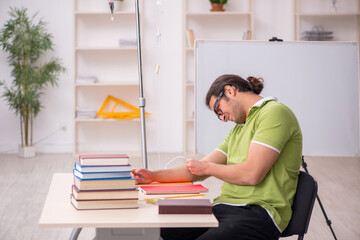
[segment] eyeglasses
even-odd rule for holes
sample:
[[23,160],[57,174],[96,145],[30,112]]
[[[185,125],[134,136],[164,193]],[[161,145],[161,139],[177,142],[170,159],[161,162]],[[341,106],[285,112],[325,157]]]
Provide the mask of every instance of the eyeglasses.
[[221,117],[223,114],[222,110],[217,106],[219,101],[223,96],[224,94],[224,90],[222,90],[216,100],[213,106],[213,109],[220,121],[222,121]]

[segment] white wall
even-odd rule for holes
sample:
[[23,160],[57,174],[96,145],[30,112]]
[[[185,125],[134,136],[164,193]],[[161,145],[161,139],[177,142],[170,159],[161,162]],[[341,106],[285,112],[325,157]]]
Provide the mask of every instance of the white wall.
[[[161,0],[163,12],[160,12],[155,0],[143,0],[142,13],[142,40],[144,93],[147,103],[146,110],[153,114],[146,121],[148,151],[175,152],[182,152],[182,32],[182,0]],[[9,6],[18,7],[25,6],[31,14],[39,10],[39,14],[48,24],[48,30],[53,34],[55,47],[54,55],[62,59],[67,72],[60,77],[59,87],[47,89],[42,97],[43,109],[35,120],[34,141],[38,152],[71,152],[73,148],[73,72],[73,1],[17,0],[0,0],[0,23],[1,29],[8,17]],[[293,2],[288,0],[254,0],[255,30],[254,36],[256,40],[266,40],[274,36],[293,41]],[[14,116],[13,112],[9,111],[4,99],[0,98],[0,152],[16,152],[20,140],[19,119]],[[1,51],[0,56],[0,80],[10,81],[10,69],[6,61],[6,55]],[[160,48],[157,44],[156,34],[159,26],[162,33]],[[155,65],[160,65],[159,75],[155,74]],[[61,130],[61,126],[66,126],[66,131]],[[1,94],[4,89],[0,89]]]

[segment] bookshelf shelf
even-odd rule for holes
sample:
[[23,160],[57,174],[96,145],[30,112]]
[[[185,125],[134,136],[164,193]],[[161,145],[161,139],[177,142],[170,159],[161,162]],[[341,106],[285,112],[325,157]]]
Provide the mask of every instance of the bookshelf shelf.
[[194,123],[195,119],[193,118],[186,118],[186,122],[189,123]]
[[192,34],[195,39],[224,39],[237,40],[242,39],[246,36],[253,35],[254,30],[253,9],[253,0],[243,0],[231,1],[231,4],[226,4],[224,12],[210,12],[210,5],[208,0],[184,0],[183,3],[183,130],[183,150],[184,154],[193,154],[195,151],[195,119],[189,116],[194,116],[195,108],[195,76],[194,59],[195,55],[194,48],[189,45]]
[[297,16],[304,17],[359,17],[360,15],[360,13],[298,13]]
[[77,47],[76,46],[75,51],[137,51],[137,47]]
[[139,83],[137,82],[132,82],[128,81],[130,82],[101,82],[85,84],[76,83],[75,86],[76,87],[127,87],[125,86],[132,87],[139,87]]
[[225,11],[223,12],[188,12],[186,13],[187,17],[199,17],[206,16],[204,17],[210,16],[208,17],[219,16],[242,16],[249,17],[253,14],[250,12],[235,12]]
[[75,121],[77,123],[99,123],[116,122],[121,122],[125,121],[130,122],[138,122],[141,120],[137,119],[111,119],[93,118],[86,118],[80,119],[82,118],[76,118]]
[[190,88],[195,86],[195,83],[193,82],[187,82],[185,85],[185,86]]
[[[109,16],[109,12],[104,12],[106,11],[102,12],[90,11],[76,11],[73,13],[77,16],[85,16],[90,15],[88,16],[100,15],[104,15]],[[114,15],[115,17],[119,15],[134,15],[135,17],[135,12],[131,11],[133,12],[127,11],[129,12],[121,11],[114,11]]]

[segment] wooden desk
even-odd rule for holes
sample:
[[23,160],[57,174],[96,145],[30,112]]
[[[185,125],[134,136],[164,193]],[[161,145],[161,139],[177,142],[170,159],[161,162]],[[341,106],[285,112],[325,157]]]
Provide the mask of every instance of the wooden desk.
[[39,222],[39,227],[45,227],[82,228],[86,227],[101,228],[150,228],[173,227],[218,227],[218,222],[214,215],[206,214],[194,214],[158,215],[158,205],[148,204],[139,199],[139,209],[98,210],[84,210],[78,211],[71,205],[70,200],[71,186],[73,182],[73,173],[55,173],[52,180]]

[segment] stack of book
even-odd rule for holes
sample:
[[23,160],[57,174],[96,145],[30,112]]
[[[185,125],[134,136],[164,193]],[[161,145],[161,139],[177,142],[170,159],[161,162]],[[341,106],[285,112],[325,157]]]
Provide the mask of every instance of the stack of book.
[[135,179],[131,177],[131,166],[129,163],[129,157],[125,154],[97,154],[93,155],[79,155],[79,162],[75,162],[75,167],[73,171],[74,177],[74,183],[72,187],[71,202],[74,207],[79,210],[102,209],[138,208],[138,191],[135,187]]
[[92,108],[86,107],[76,107],[76,117],[80,119],[81,117],[81,119],[90,118],[95,118],[97,114],[97,110]]

